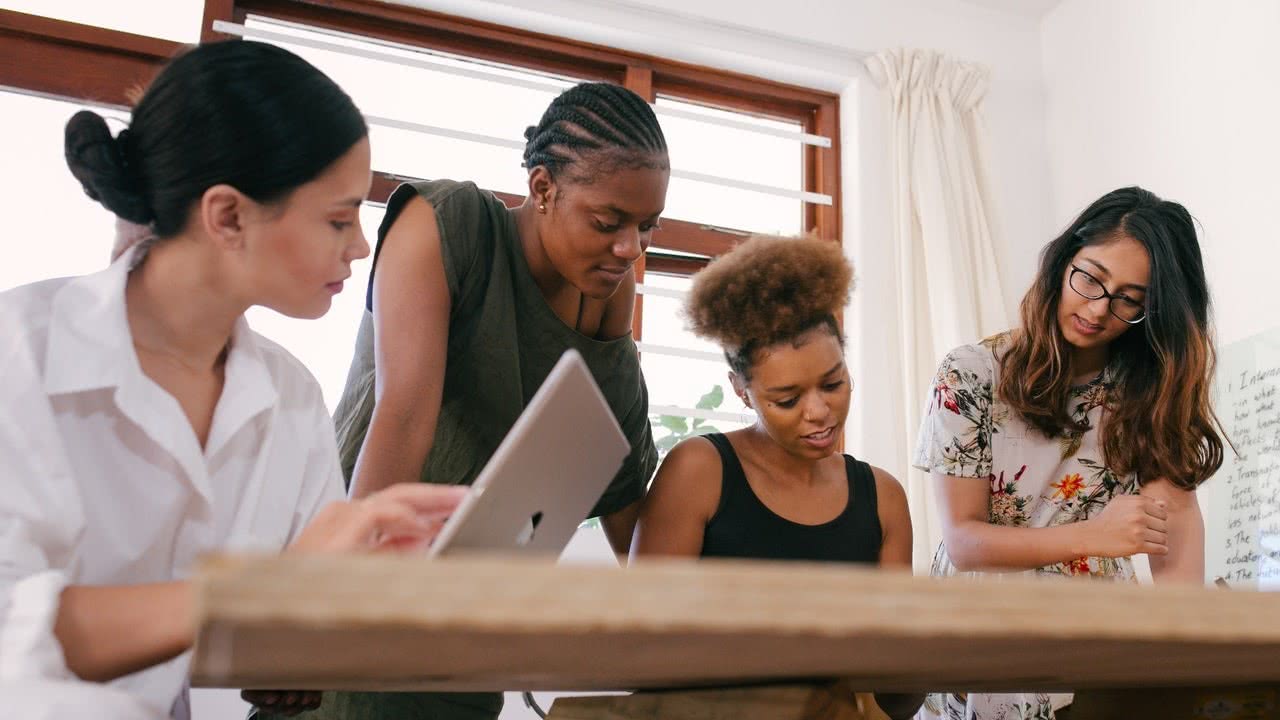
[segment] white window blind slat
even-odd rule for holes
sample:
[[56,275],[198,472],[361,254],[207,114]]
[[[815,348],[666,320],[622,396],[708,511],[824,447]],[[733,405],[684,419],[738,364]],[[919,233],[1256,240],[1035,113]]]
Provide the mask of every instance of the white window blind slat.
[[688,359],[708,361],[724,364],[726,358],[721,354],[717,353],[642,342],[638,342],[637,347],[640,353],[652,353]]
[[[455,65],[323,40],[298,34],[282,33],[216,19],[212,25],[215,31],[234,36],[291,44],[411,67],[556,94],[565,89],[564,85],[521,78],[489,71],[459,67]],[[653,110],[658,114],[743,130],[763,135],[786,138],[805,144],[826,148],[832,147],[832,140],[824,136],[756,125],[748,122],[716,117],[677,108],[654,105]],[[723,182],[713,180],[716,176],[699,173],[673,171],[673,175],[696,181],[709,182],[778,195],[781,188],[739,181]],[[814,199],[792,194],[781,195],[819,204],[831,204],[829,196],[813,193],[805,193]],[[404,50],[426,54],[422,49],[404,46]],[[348,35],[331,31],[327,34],[343,37]],[[369,40],[350,36],[363,42]]]
[[714,411],[665,405],[650,405],[650,415],[668,415],[713,421],[721,421],[750,424],[756,422],[756,417],[752,414]]

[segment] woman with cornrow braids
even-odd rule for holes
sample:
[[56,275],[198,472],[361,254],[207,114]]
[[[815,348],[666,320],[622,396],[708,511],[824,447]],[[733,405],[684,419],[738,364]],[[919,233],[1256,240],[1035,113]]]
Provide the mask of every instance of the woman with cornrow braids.
[[[437,180],[404,184],[390,196],[375,251],[367,302],[345,391],[335,414],[341,459],[351,494],[357,499],[398,483],[471,484],[562,353],[571,348],[581,353],[631,443],[632,451],[593,511],[618,555],[628,552],[640,500],[658,461],[648,421],[648,399],[631,330],[635,295],[633,266],[649,245],[664,207],[670,165],[664,135],[648,102],[631,91],[607,83],[585,83],[565,91],[550,104],[539,123],[526,131],[527,199],[515,210],[469,181]],[[503,702],[500,694],[327,693],[319,716],[347,720],[418,718],[469,720],[497,718]]]

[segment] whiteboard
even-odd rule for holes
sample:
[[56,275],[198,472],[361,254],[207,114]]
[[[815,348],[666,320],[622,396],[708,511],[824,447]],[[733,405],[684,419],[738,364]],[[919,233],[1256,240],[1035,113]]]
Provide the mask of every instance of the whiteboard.
[[1214,388],[1215,409],[1237,452],[1225,447],[1223,467],[1199,490],[1206,523],[1206,581],[1223,578],[1234,588],[1280,590],[1280,327],[1220,349]]

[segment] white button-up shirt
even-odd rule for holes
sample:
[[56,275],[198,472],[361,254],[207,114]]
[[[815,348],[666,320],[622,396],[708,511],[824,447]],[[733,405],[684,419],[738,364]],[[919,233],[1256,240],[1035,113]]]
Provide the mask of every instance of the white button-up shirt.
[[[6,708],[3,689],[42,683],[77,683],[51,630],[64,585],[124,585],[185,579],[200,554],[221,549],[278,549],[284,547],[326,502],[344,497],[332,422],[315,379],[289,352],[251,331],[242,317],[235,328],[225,366],[225,382],[203,450],[178,401],[142,372],[131,339],[125,311],[125,285],[130,252],[105,270],[88,276],[45,281],[0,293],[0,678],[0,708]],[[123,691],[162,715],[185,715],[185,687],[189,653],[114,682],[110,692]]]

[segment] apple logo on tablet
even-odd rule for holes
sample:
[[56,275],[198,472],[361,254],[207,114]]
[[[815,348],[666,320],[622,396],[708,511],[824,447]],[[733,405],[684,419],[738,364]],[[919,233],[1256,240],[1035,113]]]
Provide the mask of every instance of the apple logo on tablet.
[[521,546],[525,546],[532,542],[535,532],[543,517],[543,512],[539,511],[533,514],[521,532],[516,538],[517,545]]

